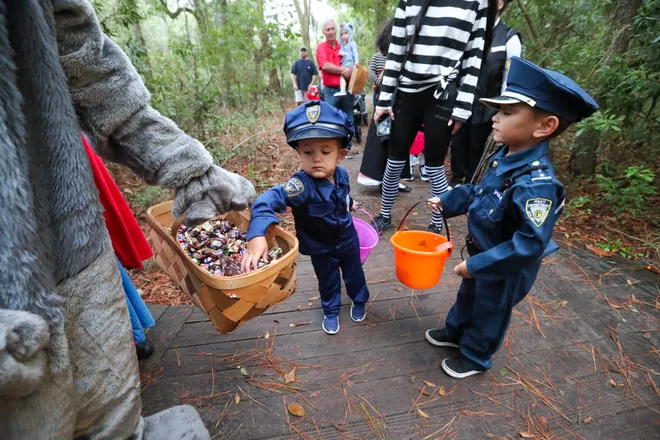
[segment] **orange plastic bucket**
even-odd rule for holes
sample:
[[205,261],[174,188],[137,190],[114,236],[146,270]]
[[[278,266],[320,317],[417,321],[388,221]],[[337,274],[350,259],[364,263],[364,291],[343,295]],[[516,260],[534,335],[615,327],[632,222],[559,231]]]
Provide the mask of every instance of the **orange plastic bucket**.
[[401,283],[413,289],[428,289],[433,287],[439,282],[447,259],[451,256],[454,246],[451,242],[447,223],[443,216],[447,237],[424,231],[400,231],[401,227],[409,214],[415,206],[423,202],[419,202],[412,207],[404,217],[396,233],[392,236],[391,241],[394,251],[396,274]]

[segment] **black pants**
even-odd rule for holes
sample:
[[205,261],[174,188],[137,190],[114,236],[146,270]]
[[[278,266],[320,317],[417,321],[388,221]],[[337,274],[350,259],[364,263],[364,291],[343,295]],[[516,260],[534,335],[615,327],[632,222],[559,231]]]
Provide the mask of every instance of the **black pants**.
[[444,161],[450,144],[452,127],[447,125],[452,112],[457,93],[455,81],[448,84],[448,98],[444,100],[439,100],[434,97],[435,87],[416,93],[407,93],[399,91],[396,95],[394,110],[395,117],[391,134],[388,159],[399,161],[408,160],[410,148],[418,132],[423,128],[425,140],[424,147],[425,165],[435,167],[444,165]]
[[[382,182],[387,160],[390,140],[382,141],[376,132],[377,124],[372,120],[369,126],[363,157],[359,172],[370,178]],[[411,177],[409,160],[409,156],[406,156],[407,163],[402,172],[401,178],[407,178]],[[375,109],[378,104],[378,99],[379,91],[375,90],[373,94],[373,105]],[[408,148],[409,150],[412,145],[412,141]]]
[[485,144],[492,129],[492,122],[474,124],[470,118],[461,128],[453,138],[451,144],[451,162],[452,180],[460,180],[465,179],[466,183],[470,181],[478,165],[484,150]]

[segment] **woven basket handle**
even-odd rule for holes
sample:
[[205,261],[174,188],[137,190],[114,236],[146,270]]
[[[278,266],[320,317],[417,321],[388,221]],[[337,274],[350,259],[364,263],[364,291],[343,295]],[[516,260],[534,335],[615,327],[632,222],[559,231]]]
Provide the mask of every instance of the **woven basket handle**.
[[[407,211],[407,212],[401,221],[397,229],[397,232],[401,229],[404,224],[404,223],[409,215],[415,207],[422,203],[424,203],[427,201],[420,201],[416,203]],[[448,242],[451,241],[449,229],[448,224],[444,215],[442,215],[442,217]],[[442,213],[442,210],[439,211]]]

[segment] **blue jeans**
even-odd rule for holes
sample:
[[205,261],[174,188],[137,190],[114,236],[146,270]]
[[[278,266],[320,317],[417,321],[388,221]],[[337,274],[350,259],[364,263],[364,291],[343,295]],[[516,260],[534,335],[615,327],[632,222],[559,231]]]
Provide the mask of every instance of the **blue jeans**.
[[[347,94],[346,96],[335,98],[334,94],[340,91],[340,89],[333,87],[323,86],[324,96],[324,102],[329,104],[344,112],[347,116],[349,120],[353,123],[353,95]],[[347,149],[350,150],[352,146],[350,142],[347,146]]]

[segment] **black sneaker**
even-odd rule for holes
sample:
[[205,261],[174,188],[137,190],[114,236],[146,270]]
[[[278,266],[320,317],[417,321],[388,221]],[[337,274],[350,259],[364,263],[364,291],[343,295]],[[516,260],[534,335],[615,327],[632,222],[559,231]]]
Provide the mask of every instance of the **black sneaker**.
[[399,185],[399,192],[404,193],[409,193],[413,190],[411,188],[401,183]]
[[420,169],[420,178],[423,182],[427,182],[430,180],[426,172],[425,166],[421,166]]
[[427,330],[425,335],[427,341],[433,345],[443,347],[450,347],[457,348],[459,347],[457,341],[451,339],[446,336],[446,328],[440,329],[431,329]]
[[374,222],[377,230],[379,234],[386,230],[391,228],[392,227],[392,223],[391,218],[387,218],[382,215],[383,214],[379,214],[374,218]]
[[458,178],[453,177],[450,179],[449,186],[451,186],[453,188],[460,186],[462,184],[462,180]]
[[442,226],[438,226],[432,223],[427,227],[427,231],[430,232],[440,235],[442,234]]
[[444,359],[441,365],[444,372],[450,376],[456,378],[460,379],[464,378],[484,372],[484,370],[480,370],[470,366],[468,361],[460,356],[455,356],[457,357]]
[[138,360],[146,359],[152,355],[154,351],[154,347],[152,342],[150,339],[146,339],[136,345],[136,351]]

